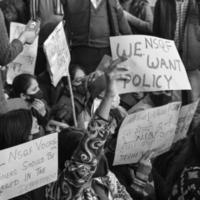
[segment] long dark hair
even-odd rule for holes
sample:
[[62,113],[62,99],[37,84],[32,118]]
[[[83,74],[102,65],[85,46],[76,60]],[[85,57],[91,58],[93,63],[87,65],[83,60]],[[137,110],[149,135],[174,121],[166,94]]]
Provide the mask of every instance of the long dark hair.
[[183,149],[174,162],[169,172],[167,180],[168,188],[168,192],[171,192],[173,186],[177,180],[180,176],[182,172],[185,167],[194,166],[200,166],[200,126],[194,130],[193,134],[191,134],[184,145]]
[[13,81],[12,88],[11,97],[15,98],[16,97],[20,97],[21,92],[22,93],[26,94],[27,91],[31,84],[31,79],[37,80],[35,76],[30,74],[21,74],[16,77],[15,78]]
[[17,110],[11,111],[5,114],[0,115],[0,149],[2,149],[14,146],[28,141],[28,137],[31,132],[32,124],[32,115],[30,110],[20,109],[21,110]]

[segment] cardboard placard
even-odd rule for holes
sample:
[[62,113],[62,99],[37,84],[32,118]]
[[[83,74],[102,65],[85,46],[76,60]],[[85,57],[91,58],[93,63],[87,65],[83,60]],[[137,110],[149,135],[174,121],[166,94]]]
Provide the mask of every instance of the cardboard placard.
[[178,119],[181,102],[175,102],[164,106],[150,109],[129,115],[125,118],[119,130],[115,155],[114,161],[114,165],[127,164],[135,163],[139,161],[143,154],[148,151],[153,151],[155,156],[156,156],[166,151],[171,147],[174,137]]
[[146,92],[153,91],[176,90],[191,90],[191,88],[187,75],[185,68],[176,48],[174,41],[163,39],[157,37],[142,35],[132,35],[128,36],[118,36],[110,38],[111,48],[113,59],[115,59],[121,56],[125,56],[130,59],[122,64],[129,67],[130,77],[130,81],[119,82],[118,85],[119,94],[133,92]]
[[49,63],[49,71],[52,83],[55,87],[56,87],[58,83],[63,76],[67,76],[69,73],[69,66],[71,58],[69,48],[67,42],[65,33],[63,25],[63,22],[61,21],[47,39],[44,43],[43,47]]
[[16,146],[0,151],[0,155],[1,159],[0,164],[0,200],[6,200],[18,196],[33,190],[57,180],[58,166],[58,134],[54,133],[26,143]]
[[[24,73],[34,74],[38,48],[38,35],[33,43],[34,44],[28,45],[29,44],[24,45],[24,48],[22,52],[18,55],[14,61],[8,64],[7,78],[7,82],[8,84],[12,84],[14,78],[18,75]],[[10,28],[10,42],[15,39],[18,38],[25,29],[26,27],[26,25],[18,23],[12,22],[11,21]]]
[[197,100],[197,101],[188,105],[183,106],[180,110],[179,117],[177,125],[176,134],[175,132],[174,142],[172,143],[175,143],[180,140],[186,137],[188,131],[193,118],[196,110],[199,103],[199,100]]

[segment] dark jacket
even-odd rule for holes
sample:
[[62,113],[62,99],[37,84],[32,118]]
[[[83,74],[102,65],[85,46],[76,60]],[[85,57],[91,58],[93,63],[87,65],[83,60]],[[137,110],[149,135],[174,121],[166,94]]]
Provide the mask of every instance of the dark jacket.
[[174,39],[174,35],[176,27],[176,5],[174,0],[157,0],[157,2],[155,6],[154,15],[153,34],[156,36],[161,37],[167,39]]
[[[91,6],[90,0],[83,0],[85,1],[76,0],[70,1],[72,0],[62,0],[64,11],[64,18],[66,22],[66,30],[68,37],[72,42],[72,46],[88,46],[89,29],[90,17],[90,4]],[[108,18],[109,16],[110,32],[111,36],[116,36],[122,34],[131,34],[131,30],[126,19],[125,18],[123,12],[123,10],[118,1],[119,0],[107,0]]]

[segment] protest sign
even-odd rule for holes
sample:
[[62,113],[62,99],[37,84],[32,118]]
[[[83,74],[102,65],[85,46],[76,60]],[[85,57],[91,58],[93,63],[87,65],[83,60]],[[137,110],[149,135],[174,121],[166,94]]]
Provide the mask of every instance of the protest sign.
[[130,59],[122,64],[124,65],[128,65],[130,73],[130,80],[128,81],[118,82],[118,89],[119,93],[140,92],[154,91],[173,90],[190,90],[191,88],[186,72],[185,68],[177,51],[174,41],[159,38],[150,36],[140,35],[134,35],[130,36],[118,36],[110,38],[111,48],[113,59],[115,59],[121,56],[125,56]]
[[175,143],[180,140],[186,137],[187,133],[193,118],[196,110],[199,103],[199,100],[197,100],[197,101],[188,105],[183,106],[180,110],[178,122],[173,143]]
[[67,76],[69,73],[69,69],[68,71],[70,61],[71,59],[69,49],[66,38],[65,32],[63,26],[63,22],[61,21],[47,39],[44,43],[44,50],[48,60],[49,64],[49,70],[52,83],[55,87],[56,87],[58,83],[63,76]]
[[21,195],[35,189],[50,183],[57,180],[58,164],[58,134],[54,133],[44,137],[16,146],[0,151],[0,158],[1,156],[0,165],[0,199],[5,200]]
[[[8,67],[7,76],[7,83],[12,84],[14,78],[18,75],[24,73],[34,74],[38,47],[38,36],[33,43],[34,44],[28,45],[24,45],[24,49],[23,50],[16,58],[13,62],[9,63]],[[12,22],[11,21],[10,30],[10,42],[14,39],[18,38],[25,29],[26,27],[26,25],[18,23]]]
[[156,156],[166,151],[170,148],[174,138],[181,102],[176,102],[160,107],[150,109],[129,115],[125,118],[119,130],[116,148],[114,161],[114,165],[127,164],[136,163],[142,156],[145,152],[149,151],[153,151],[155,156]]

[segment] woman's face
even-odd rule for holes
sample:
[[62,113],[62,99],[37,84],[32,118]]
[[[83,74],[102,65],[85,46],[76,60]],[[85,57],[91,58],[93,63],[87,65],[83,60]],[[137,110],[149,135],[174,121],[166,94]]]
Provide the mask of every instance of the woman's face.
[[75,73],[74,76],[73,85],[77,85],[81,84],[82,78],[85,77],[86,74],[85,74],[83,70],[78,68]]
[[26,92],[27,96],[28,95],[36,94],[39,90],[40,92],[40,89],[37,81],[36,80],[32,78],[30,81],[30,85]]

